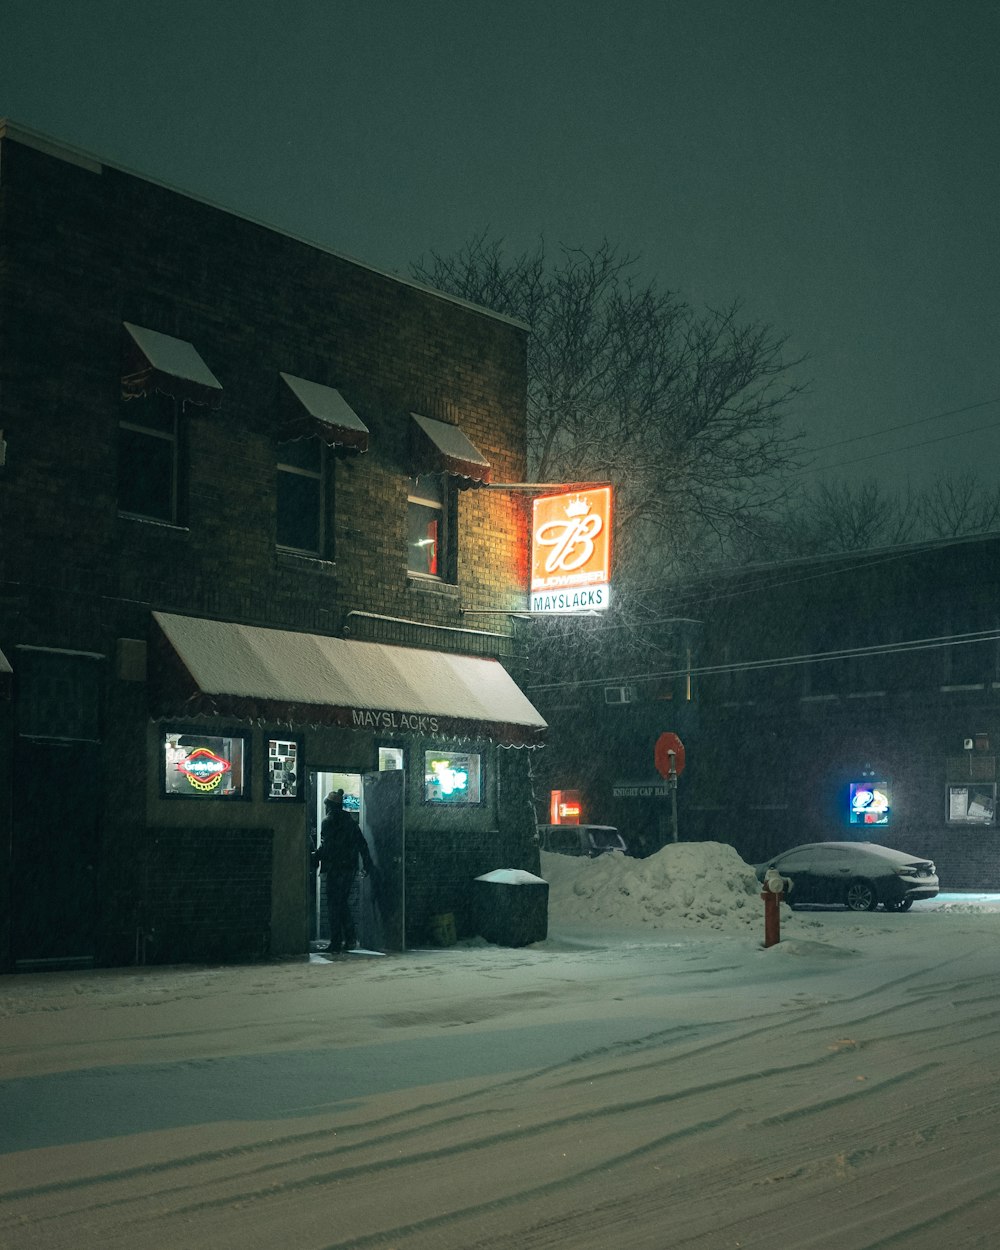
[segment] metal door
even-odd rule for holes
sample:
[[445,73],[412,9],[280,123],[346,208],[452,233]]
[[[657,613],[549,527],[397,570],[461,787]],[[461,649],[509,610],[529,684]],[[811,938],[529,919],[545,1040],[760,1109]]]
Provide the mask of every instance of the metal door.
[[364,878],[359,903],[359,940],[371,949],[405,950],[405,864],[404,773],[400,770],[367,773],[363,775],[363,832],[369,845],[375,866],[374,878]]

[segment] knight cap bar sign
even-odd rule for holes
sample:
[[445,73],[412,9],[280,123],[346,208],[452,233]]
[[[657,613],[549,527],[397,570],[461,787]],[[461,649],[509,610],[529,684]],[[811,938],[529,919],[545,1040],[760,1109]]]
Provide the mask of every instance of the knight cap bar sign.
[[533,503],[532,556],[530,611],[540,613],[560,613],[608,609],[610,601],[611,487],[591,489],[534,498]]

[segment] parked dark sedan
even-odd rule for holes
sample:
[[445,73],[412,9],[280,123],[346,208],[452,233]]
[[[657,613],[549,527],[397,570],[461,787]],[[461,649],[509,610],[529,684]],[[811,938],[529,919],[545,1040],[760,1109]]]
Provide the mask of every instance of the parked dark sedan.
[[906,911],[915,900],[934,898],[939,892],[939,883],[934,862],[874,843],[862,842],[821,842],[795,847],[757,866],[756,875],[761,882],[771,866],[793,882],[793,888],[785,897],[790,906],[813,904],[841,904],[853,910],[873,910],[881,903],[887,911]]

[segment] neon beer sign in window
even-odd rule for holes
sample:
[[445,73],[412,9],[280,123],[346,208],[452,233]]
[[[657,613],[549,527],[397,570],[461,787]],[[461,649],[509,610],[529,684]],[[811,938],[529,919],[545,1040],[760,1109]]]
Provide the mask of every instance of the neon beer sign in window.
[[850,808],[849,823],[853,825],[858,824],[888,825],[890,817],[890,806],[889,789],[886,782],[874,782],[850,783]]
[[610,559],[612,511],[610,486],[537,498],[533,502],[530,609],[534,612],[551,613],[603,610],[610,604]]
[[164,764],[163,792],[166,797],[181,797],[205,799],[234,799],[245,795],[245,739],[241,736],[206,735],[198,733],[166,732],[163,739]]

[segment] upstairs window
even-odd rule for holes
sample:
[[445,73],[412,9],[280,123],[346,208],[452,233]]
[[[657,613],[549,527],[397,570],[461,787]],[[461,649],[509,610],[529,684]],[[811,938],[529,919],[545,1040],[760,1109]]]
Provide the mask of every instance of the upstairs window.
[[128,402],[119,425],[118,474],[118,509],[121,514],[174,524],[178,522],[179,499],[178,481],[179,455],[178,400],[157,390]]
[[318,438],[308,437],[278,444],[276,495],[277,525],[277,545],[284,549],[321,558],[328,556],[327,508],[329,467],[327,463],[328,453]]
[[430,474],[410,479],[407,512],[407,568],[409,573],[454,582],[451,554],[454,491],[446,474]]

